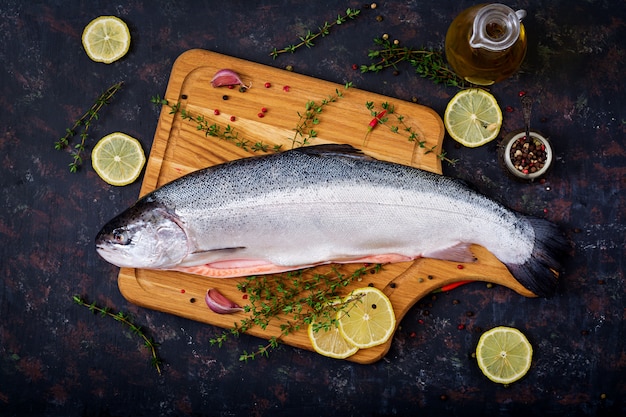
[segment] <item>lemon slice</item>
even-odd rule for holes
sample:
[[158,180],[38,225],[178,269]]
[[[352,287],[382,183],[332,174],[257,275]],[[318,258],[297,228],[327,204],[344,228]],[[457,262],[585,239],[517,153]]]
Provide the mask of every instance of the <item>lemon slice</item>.
[[316,352],[325,356],[338,359],[344,359],[352,355],[357,352],[359,348],[349,343],[341,334],[337,326],[333,326],[329,329],[323,329],[314,330],[316,324],[312,323],[308,325],[308,335],[313,347]]
[[367,348],[379,345],[385,343],[392,335],[395,329],[396,320],[391,302],[383,292],[373,287],[364,287],[366,288],[357,289],[344,299],[344,303],[348,304],[346,308],[339,311],[337,317],[339,325],[339,330],[342,336],[351,344],[359,348]]
[[92,165],[97,174],[106,182],[112,185],[121,186],[129,184],[133,182],[138,178],[145,163],[145,156],[141,145],[137,139],[120,132],[116,132],[103,137],[95,146],[91,155]]
[[94,61],[109,64],[123,57],[129,51],[131,35],[125,22],[114,16],[100,16],[91,21],[85,28],[82,35],[82,42],[87,55]]
[[461,91],[454,96],[447,105],[444,115],[444,122],[446,129],[452,138],[467,147],[478,147],[493,140],[498,136],[502,123],[502,112],[494,96],[491,94],[481,89],[474,88]]
[[497,383],[505,384],[509,384],[518,380],[526,374],[530,367],[532,359],[532,347],[522,332],[514,328],[501,326],[492,329],[482,334],[479,340],[476,350],[476,356],[479,368],[489,379]]

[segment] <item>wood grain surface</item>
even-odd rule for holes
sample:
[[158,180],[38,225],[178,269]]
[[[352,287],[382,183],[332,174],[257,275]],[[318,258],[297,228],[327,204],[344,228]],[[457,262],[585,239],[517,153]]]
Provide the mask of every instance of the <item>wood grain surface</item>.
[[[260,154],[250,152],[256,142],[289,149],[294,145],[295,129],[308,101],[314,101],[318,104],[340,91],[344,96],[324,106],[315,129],[317,134],[310,144],[347,143],[361,149],[370,156],[441,173],[441,160],[436,155],[441,152],[444,129],[441,119],[433,110],[423,106],[336,84],[203,50],[190,50],[181,55],[174,64],[165,96],[170,104],[177,103],[193,116],[200,116],[224,130],[229,124],[240,141],[247,141],[247,149],[230,141],[206,136],[204,131],[197,129],[197,123],[182,119],[179,114],[171,114],[169,106],[164,106],[159,119],[141,190],[143,195],[172,180],[195,170],[234,159]],[[533,297],[533,293],[523,287],[493,255],[480,246],[473,246],[472,250],[478,261],[458,267],[457,263],[423,258],[412,262],[385,265],[380,273],[368,275],[347,287],[346,291],[371,284],[385,292],[392,301],[398,324],[406,313],[419,299],[444,285],[461,280],[478,280],[504,285],[524,296]],[[225,328],[246,317],[244,312],[227,315],[214,314],[205,304],[204,295],[208,288],[216,288],[226,296],[241,305],[247,304],[244,295],[236,288],[241,279],[215,279],[175,272],[121,268],[117,283],[125,298],[138,305]],[[372,117],[365,102],[372,102],[378,112],[384,103],[394,106],[395,114],[404,116],[403,122],[424,142],[421,148],[416,141],[409,141],[405,132],[394,133],[385,125],[379,125],[366,137],[367,128]],[[223,67],[235,70],[250,88],[245,92],[224,87],[212,88],[210,81],[214,74]],[[383,345],[359,351],[347,360],[361,363],[372,363],[383,357],[390,347],[391,340]],[[312,350],[305,329],[282,338],[283,343],[308,350]],[[266,339],[280,334],[279,322],[270,324],[265,330],[254,328],[247,333]],[[362,265],[338,265],[340,271],[349,273]],[[328,271],[332,266],[321,266],[306,274]],[[398,125],[396,118],[392,114],[389,124]],[[267,109],[262,118],[258,116],[262,108]]]

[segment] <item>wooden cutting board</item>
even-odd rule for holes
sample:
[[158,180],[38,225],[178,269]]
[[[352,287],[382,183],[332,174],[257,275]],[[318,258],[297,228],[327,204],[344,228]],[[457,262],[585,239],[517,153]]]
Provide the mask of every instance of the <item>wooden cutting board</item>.
[[[444,133],[443,120],[432,110],[423,106],[337,84],[203,50],[191,50],[181,55],[174,64],[165,96],[170,105],[178,104],[195,120],[183,120],[181,113],[173,114],[170,107],[164,105],[159,119],[141,190],[143,195],[172,180],[197,169],[231,160],[264,153],[251,151],[254,144],[260,142],[270,147],[280,144],[285,151],[294,145],[295,131],[307,103],[313,101],[319,106],[325,99],[329,101],[318,115],[319,123],[308,127],[318,132],[309,144],[348,143],[377,158],[441,173],[440,151]],[[460,280],[480,280],[504,285],[525,296],[535,296],[513,278],[504,265],[481,246],[472,246],[478,261],[461,267],[456,263],[430,259],[387,265],[378,274],[370,274],[346,288],[346,293],[355,288],[372,285],[384,291],[392,302],[398,323],[410,308],[423,296],[444,285]],[[175,272],[121,268],[118,279],[119,288],[125,298],[138,305],[226,328],[246,317],[246,313],[220,315],[210,311],[203,300],[208,288],[216,288],[225,296],[243,306],[246,302],[245,295],[236,288],[243,279],[214,279]],[[216,72],[223,68],[234,69],[250,88],[245,92],[225,87],[213,88],[209,82]],[[395,109],[386,125],[379,125],[365,138],[372,116],[365,104],[372,102],[376,111],[381,111],[384,102]],[[359,351],[347,360],[361,363],[372,363],[383,357],[390,348],[391,340],[383,345]],[[205,135],[205,131],[197,129],[199,117],[224,131],[229,124],[236,139],[231,141]],[[297,347],[312,350],[306,331],[300,330],[281,339],[283,343]],[[265,329],[253,328],[247,333],[266,339],[280,334],[280,322],[275,322]],[[362,265],[339,265],[341,272],[350,273]],[[416,141],[409,141],[407,128],[416,134],[423,147]],[[329,266],[316,268],[313,272],[326,272]],[[402,125],[394,115],[403,115]],[[399,126],[398,133],[392,132],[392,126]],[[338,92],[343,96],[332,100]]]

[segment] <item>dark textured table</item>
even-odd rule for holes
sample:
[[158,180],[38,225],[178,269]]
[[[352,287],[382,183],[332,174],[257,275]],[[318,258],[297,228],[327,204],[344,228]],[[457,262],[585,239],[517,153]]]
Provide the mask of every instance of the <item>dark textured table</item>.
[[[348,7],[363,8],[363,2],[284,1],[120,2],[4,1],[0,4],[1,72],[0,152],[1,156],[0,415],[92,416],[191,415],[224,416],[247,415],[270,416],[495,415],[626,415],[626,378],[624,269],[626,224],[626,108],[623,70],[626,63],[626,3],[622,1],[523,1],[512,5],[527,9],[528,53],[520,73],[490,89],[505,110],[502,135],[523,125],[518,93],[522,89],[536,99],[531,123],[551,138],[556,150],[556,163],[544,181],[526,185],[508,178],[497,164],[497,141],[476,149],[458,147],[447,135],[443,144],[456,166],[444,165],[444,172],[472,182],[478,189],[513,208],[558,222],[573,243],[555,296],[549,299],[524,298],[505,288],[476,283],[419,302],[404,319],[385,358],[373,365],[357,365],[282,345],[268,357],[243,364],[238,360],[239,352],[255,348],[260,339],[243,336],[218,349],[208,342],[221,331],[214,327],[131,305],[120,294],[116,281],[118,270],[96,255],[93,238],[105,221],[131,204],[138,197],[140,181],[120,189],[103,183],[87,163],[77,174],[68,172],[69,153],[54,150],[54,144],[102,91],[119,80],[126,83],[90,130],[89,151],[98,137],[119,129],[138,138],[149,152],[159,113],[149,98],[164,93],[173,62],[184,50],[202,48],[280,68],[290,65],[300,73],[339,83],[350,81],[362,89],[424,104],[442,115],[448,101],[458,90],[417,77],[408,64],[376,74],[361,74],[353,65],[368,64],[374,38],[386,33],[408,46],[442,48],[446,29],[456,14],[473,3],[468,1],[384,2],[315,42],[315,46],[271,60],[270,50],[296,42],[298,36],[334,18]],[[516,326],[526,333],[536,352],[527,377],[506,388],[485,379],[471,356],[481,331],[499,325]],[[91,62],[81,47],[82,27],[97,15],[116,15],[128,22],[133,42],[128,56],[110,65]],[[164,366],[159,376],[141,340],[115,320],[94,315],[71,300],[74,293],[116,311],[128,312],[157,343]]]

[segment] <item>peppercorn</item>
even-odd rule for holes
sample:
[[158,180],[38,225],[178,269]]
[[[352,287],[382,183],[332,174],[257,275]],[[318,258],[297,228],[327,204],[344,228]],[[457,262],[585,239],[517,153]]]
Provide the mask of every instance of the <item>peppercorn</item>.
[[194,298],[190,298],[189,302],[191,303],[195,303],[196,301],[196,299]]
[[381,22],[383,21],[383,16],[379,15],[376,16],[376,21]]
[[457,299],[454,299],[452,302],[453,305],[457,305],[461,302]]
[[396,283],[392,282],[391,284],[390,282],[390,287],[392,288],[396,288]]
[[181,95],[181,99],[183,99],[183,100],[188,98],[188,96],[186,94],[182,94],[184,95]]
[[222,98],[224,100],[228,100],[229,98],[229,96],[227,95],[223,95]]

